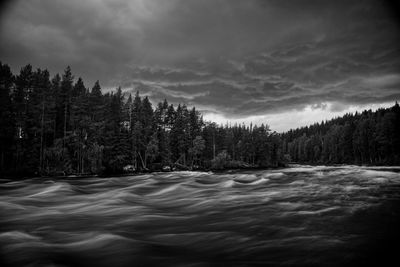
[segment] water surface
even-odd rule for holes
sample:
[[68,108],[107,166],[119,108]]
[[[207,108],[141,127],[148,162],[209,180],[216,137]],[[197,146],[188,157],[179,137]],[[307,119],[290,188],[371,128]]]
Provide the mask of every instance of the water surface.
[[380,265],[396,258],[399,246],[400,168],[346,166],[342,167],[308,166],[297,166],[278,170],[218,173],[186,172],[157,173],[124,177],[104,178],[27,179],[17,181],[0,180],[0,259],[5,266],[219,266],[337,266]]

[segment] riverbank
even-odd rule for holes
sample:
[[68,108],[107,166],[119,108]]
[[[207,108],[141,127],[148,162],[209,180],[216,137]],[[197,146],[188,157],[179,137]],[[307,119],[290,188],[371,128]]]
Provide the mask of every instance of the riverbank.
[[65,173],[60,175],[60,172],[55,175],[42,175],[36,174],[16,175],[12,175],[0,176],[0,179],[5,179],[20,180],[32,178],[49,178],[53,179],[62,178],[71,178],[78,179],[92,177],[108,178],[109,177],[120,177],[138,175],[157,173],[182,172],[192,171],[195,172],[199,172],[230,173],[236,173],[245,171],[266,170],[272,170],[289,167],[288,165],[281,165],[277,166],[252,166],[229,168],[197,168],[193,169],[189,168],[186,169],[178,168],[166,171],[159,169],[147,170],[143,171],[121,172],[96,173],[76,174],[69,174]]
[[208,168],[186,169],[175,169],[170,171],[154,170],[141,171],[127,172],[108,173],[96,174],[97,173],[89,174],[76,174],[54,175],[26,175],[18,176],[14,175],[2,176],[1,175],[0,180],[10,180],[39,179],[55,179],[59,178],[62,179],[66,178],[71,179],[81,179],[95,177],[101,178],[120,177],[137,176],[146,174],[167,173],[193,172],[206,173],[212,172],[218,174],[229,173],[227,174],[244,173],[250,171],[270,171],[282,169],[286,168],[311,167],[319,167],[323,168],[330,167],[362,167],[379,170],[383,170],[396,172],[400,172],[400,166],[392,165],[370,165],[362,164],[364,165],[350,164],[318,164],[304,163],[304,164],[292,162],[284,165],[282,164],[278,166],[255,166],[236,168],[228,168],[218,169]]

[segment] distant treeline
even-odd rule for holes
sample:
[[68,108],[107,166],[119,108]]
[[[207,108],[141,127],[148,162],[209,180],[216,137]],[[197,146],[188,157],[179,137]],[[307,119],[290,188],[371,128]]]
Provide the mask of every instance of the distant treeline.
[[119,173],[124,170],[156,170],[173,168],[184,169],[251,167],[259,167],[276,166],[281,162],[279,149],[280,141],[278,134],[270,132],[268,126],[220,126],[214,123],[204,122],[201,115],[195,108],[189,109],[184,105],[173,106],[165,100],[153,107],[148,97],[141,97],[138,92],[135,96],[123,94],[119,87],[114,92],[102,93],[99,81],[89,90],[80,77],[75,81],[68,66],[61,77],[58,73],[52,78],[47,70],[33,70],[31,65],[24,66],[18,75],[13,75],[8,65],[0,64],[1,79],[0,84],[0,126],[1,130],[0,143],[0,170],[2,175],[55,175],[70,174]]
[[396,165],[400,164],[400,108],[397,102],[393,107],[385,109],[379,109],[373,113],[370,109],[361,113],[347,114],[339,118],[305,127],[289,131],[281,135],[282,145],[282,150],[288,160],[304,163],[323,164],[357,164]]
[[18,175],[108,174],[132,171],[179,169],[214,169],[260,167],[276,167],[291,161],[317,163],[399,164],[400,160],[400,113],[398,104],[389,109],[381,109],[376,112],[367,111],[298,129],[282,134],[272,133],[267,125],[256,126],[240,124],[222,126],[211,122],[204,122],[201,114],[194,108],[189,109],[184,105],[173,106],[165,100],[153,107],[148,97],[141,97],[138,92],[134,96],[125,94],[118,87],[115,91],[103,94],[98,80],[89,91],[80,77],[75,81],[70,68],[66,68],[63,74],[50,77],[49,71],[39,69],[33,70],[31,65],[24,66],[16,76],[10,70],[9,65],[0,63],[0,175]]

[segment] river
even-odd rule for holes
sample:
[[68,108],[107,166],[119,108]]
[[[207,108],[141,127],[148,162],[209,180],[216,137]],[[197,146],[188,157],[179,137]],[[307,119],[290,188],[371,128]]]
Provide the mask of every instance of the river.
[[12,181],[4,179],[0,180],[0,258],[2,266],[243,266],[335,266],[382,265],[397,257],[400,239],[400,168],[344,166],[333,167],[323,166],[298,166],[281,169],[217,173],[191,172],[156,173],[121,177],[101,178],[76,178],[50,179],[36,178]]

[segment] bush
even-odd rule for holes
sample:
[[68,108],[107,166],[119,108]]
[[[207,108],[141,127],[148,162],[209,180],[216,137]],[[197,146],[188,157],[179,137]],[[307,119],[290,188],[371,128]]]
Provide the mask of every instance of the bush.
[[230,161],[230,157],[226,151],[224,150],[218,154],[211,162],[211,168],[214,169],[223,169],[226,167],[228,167]]

